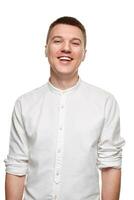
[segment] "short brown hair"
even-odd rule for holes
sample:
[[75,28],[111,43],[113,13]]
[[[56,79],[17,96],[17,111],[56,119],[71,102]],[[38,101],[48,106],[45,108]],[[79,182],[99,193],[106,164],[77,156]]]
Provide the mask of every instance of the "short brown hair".
[[47,34],[46,43],[47,44],[49,39],[50,33],[53,27],[57,25],[58,24],[63,24],[72,25],[78,27],[82,32],[84,39],[84,47],[86,47],[86,40],[87,42],[86,35],[86,31],[84,26],[80,21],[73,17],[67,16],[63,16],[65,17],[61,17],[57,19],[53,22],[50,24],[49,29]]

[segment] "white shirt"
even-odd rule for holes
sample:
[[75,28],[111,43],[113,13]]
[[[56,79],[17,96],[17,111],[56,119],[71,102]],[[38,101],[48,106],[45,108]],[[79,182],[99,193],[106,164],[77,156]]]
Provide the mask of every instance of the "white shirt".
[[120,135],[120,121],[118,104],[114,97],[111,93],[85,82],[79,77],[78,81],[73,87],[63,90],[56,88],[48,79],[48,82],[42,86],[18,97],[16,101],[12,116],[9,152],[6,160],[5,158],[6,172],[16,175],[27,175],[26,178],[24,194],[24,200],[100,200],[99,187],[99,180],[98,169],[109,167],[121,168],[122,148],[124,144],[124,140]]

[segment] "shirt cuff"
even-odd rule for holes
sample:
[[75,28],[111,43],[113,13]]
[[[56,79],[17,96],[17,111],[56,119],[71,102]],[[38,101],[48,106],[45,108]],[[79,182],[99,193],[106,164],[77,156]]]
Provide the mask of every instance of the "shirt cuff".
[[121,168],[122,160],[121,158],[120,160],[112,161],[114,160],[108,161],[104,161],[104,160],[100,162],[99,160],[97,164],[99,169],[106,168],[110,167],[120,169]]
[[21,160],[13,158],[8,156],[7,159],[4,160],[6,169],[5,170],[7,173],[20,176],[26,175],[28,170],[28,161],[26,160]]
[[104,168],[110,167],[117,168],[121,168],[122,162],[122,147],[125,143],[124,139],[123,138],[116,144],[110,144],[110,143],[106,145],[105,143],[105,145],[102,143],[98,145],[98,154],[97,165],[99,169]]

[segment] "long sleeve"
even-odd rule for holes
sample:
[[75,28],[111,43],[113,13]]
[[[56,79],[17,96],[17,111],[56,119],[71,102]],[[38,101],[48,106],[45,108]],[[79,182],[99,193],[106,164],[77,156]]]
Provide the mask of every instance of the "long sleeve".
[[11,124],[10,135],[9,148],[9,152],[7,156],[7,159],[4,160],[6,168],[6,172],[16,175],[25,175],[27,171],[28,163],[28,146],[27,137],[23,121],[22,117],[22,113],[21,104],[18,98],[13,109]]
[[125,142],[123,138],[120,135],[120,121],[119,106],[113,95],[110,95],[107,100],[105,106],[105,112],[104,110],[105,115],[105,119],[103,128],[98,145],[98,159],[97,164],[99,169],[109,167],[117,168],[121,168],[122,154],[122,146],[123,146]]

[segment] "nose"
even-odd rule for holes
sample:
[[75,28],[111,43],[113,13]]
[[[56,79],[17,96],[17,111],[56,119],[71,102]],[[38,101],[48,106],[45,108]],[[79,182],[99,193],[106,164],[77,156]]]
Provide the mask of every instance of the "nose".
[[63,52],[70,53],[71,51],[71,47],[68,41],[66,42],[64,42],[62,48],[61,52],[62,51]]

